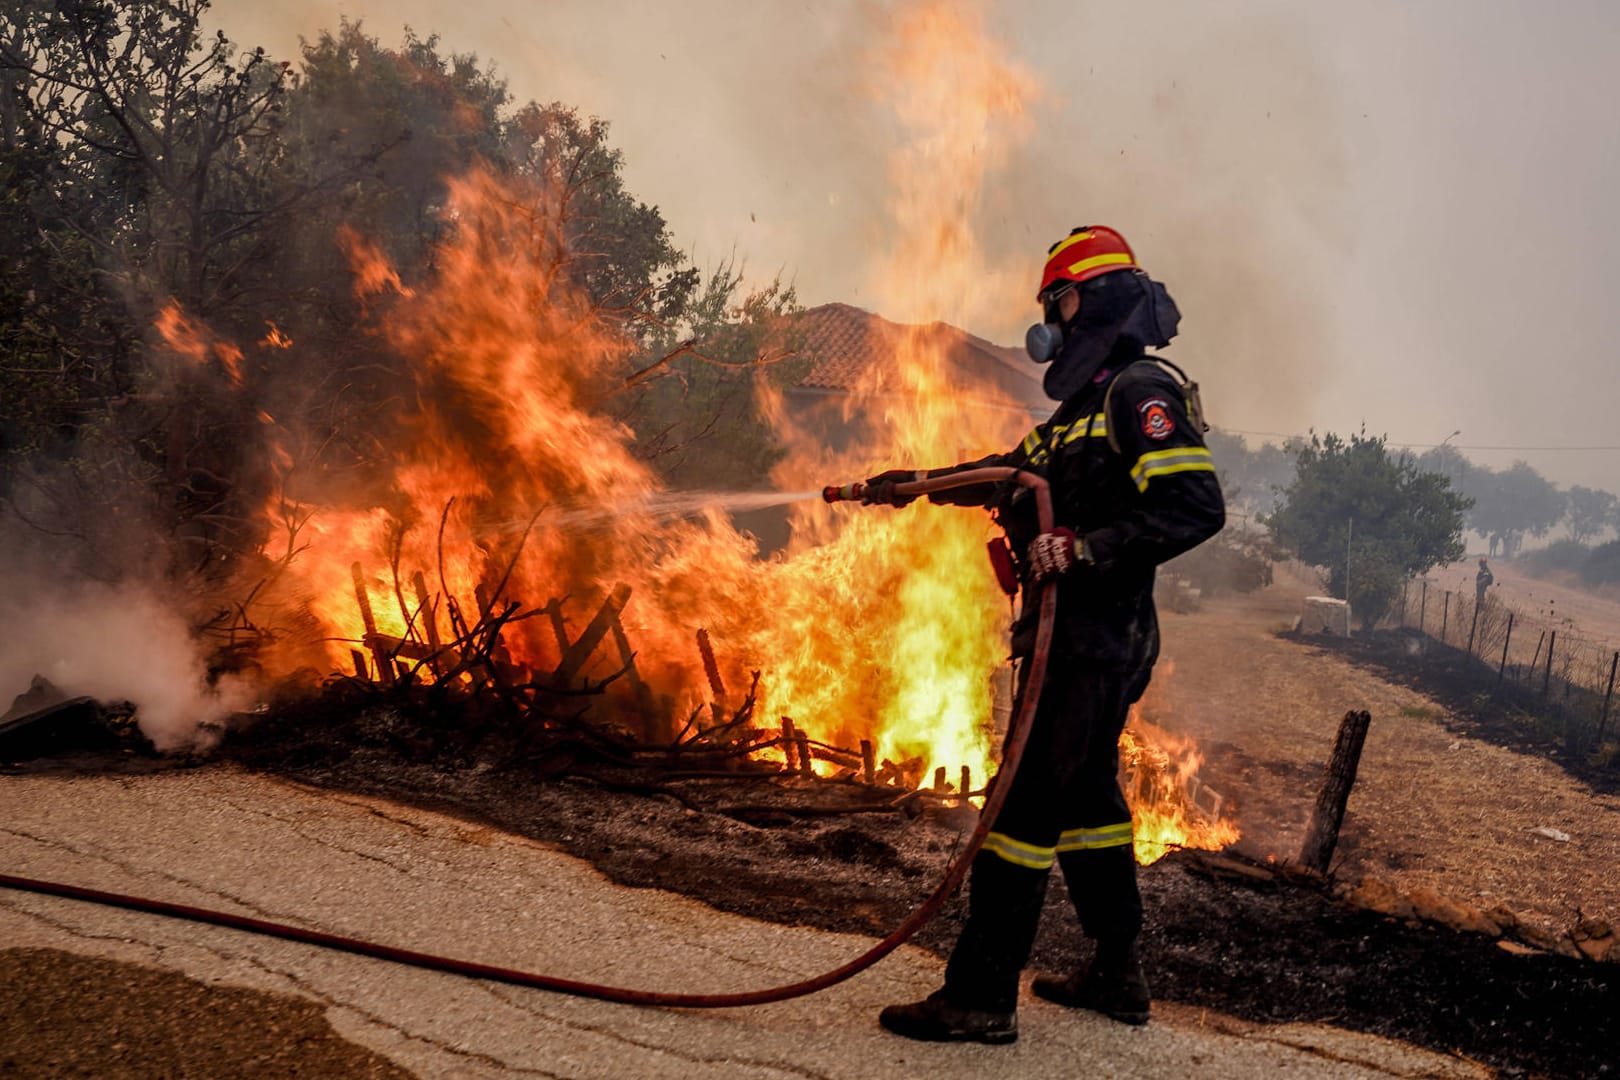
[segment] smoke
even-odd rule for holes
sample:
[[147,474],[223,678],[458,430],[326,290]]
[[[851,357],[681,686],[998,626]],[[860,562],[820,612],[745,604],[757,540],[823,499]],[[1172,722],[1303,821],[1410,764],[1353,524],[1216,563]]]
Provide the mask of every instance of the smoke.
[[[1106,223],[1122,230],[1151,273],[1167,282],[1186,317],[1177,360],[1195,367],[1216,422],[1233,428],[1299,430],[1336,372],[1350,366],[1338,308],[1354,228],[1354,164],[1322,20],[1284,5],[1141,5],[1077,4],[1047,0],[1003,6],[961,2],[964,19],[983,19],[986,49],[1005,47],[1030,81],[1026,115],[992,117],[985,145],[1021,143],[985,186],[950,208],[982,245],[975,280],[953,287],[949,310],[911,304],[873,285],[894,254],[916,246],[909,221],[892,216],[893,91],[869,62],[876,43],[889,39],[906,6],[839,0],[813,5],[738,5],[721,0],[617,7],[567,0],[542,5],[490,2],[468,8],[433,0],[264,7],[226,1],[215,10],[229,32],[289,55],[296,37],[336,25],[341,9],[389,42],[404,22],[495,63],[518,99],[563,100],[607,119],[625,157],[628,188],[657,206],[701,266],[735,252],[758,274],[786,273],[806,304],[843,300],[903,321],[941,318],[997,342],[1021,342],[1046,246],[1078,224]],[[971,55],[934,58],[967,79],[977,70]],[[925,283],[933,267],[920,262],[913,272]]]
[[32,678],[41,675],[67,696],[88,696],[104,703],[128,702],[134,705],[139,729],[161,753],[208,749],[217,739],[222,719],[247,705],[248,685],[227,678],[211,686],[199,646],[173,602],[135,584],[50,583],[0,578],[0,625],[6,627],[7,644],[0,654],[0,707],[29,688]]

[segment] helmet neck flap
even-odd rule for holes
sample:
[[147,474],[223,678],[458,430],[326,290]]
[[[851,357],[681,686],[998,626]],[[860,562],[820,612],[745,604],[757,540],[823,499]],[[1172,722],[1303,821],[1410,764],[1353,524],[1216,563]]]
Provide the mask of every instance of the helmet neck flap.
[[1164,286],[1138,270],[1105,273],[1080,284],[1081,302],[1076,316],[1061,325],[1062,344],[1043,378],[1043,390],[1052,400],[1063,401],[1085,387],[1105,365],[1114,368],[1142,354],[1146,347],[1164,347],[1176,333],[1180,314]]

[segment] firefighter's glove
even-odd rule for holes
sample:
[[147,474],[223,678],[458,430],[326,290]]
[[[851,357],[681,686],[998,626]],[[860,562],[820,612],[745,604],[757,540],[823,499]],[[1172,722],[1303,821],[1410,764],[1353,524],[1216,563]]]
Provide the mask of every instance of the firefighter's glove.
[[896,470],[884,472],[865,481],[862,502],[867,505],[881,504],[897,507],[904,507],[916,499],[916,495],[899,494],[896,490],[896,484],[913,482],[920,478],[916,470]]
[[1058,527],[1049,532],[1040,534],[1029,544],[1028,559],[1034,578],[1038,581],[1066,573],[1084,559],[1083,541],[1072,531],[1063,527]]

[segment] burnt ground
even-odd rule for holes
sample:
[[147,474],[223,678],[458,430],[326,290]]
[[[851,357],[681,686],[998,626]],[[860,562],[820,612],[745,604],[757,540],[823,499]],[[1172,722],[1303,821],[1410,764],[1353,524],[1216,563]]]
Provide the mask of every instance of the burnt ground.
[[[448,749],[391,708],[328,702],[284,707],[225,740],[220,757],[298,782],[415,803],[558,846],[590,862],[620,885],[665,888],[756,919],[881,935],[901,921],[929,892],[974,824],[972,812],[941,804],[895,809],[886,797],[859,785],[759,775],[686,777],[649,770],[630,771],[586,757],[550,761],[548,768],[496,763],[489,746]],[[1338,884],[1234,853],[1176,852],[1141,873],[1148,924],[1143,959],[1158,999],[1259,1023],[1317,1022],[1398,1039],[1486,1064],[1507,1076],[1615,1076],[1620,1066],[1620,964],[1593,962],[1354,907]],[[28,748],[37,755],[0,771],[131,771],[212,765],[152,758],[104,737],[96,747],[78,737]],[[1084,951],[1061,879],[1055,876],[1032,966],[1063,972],[1084,961]],[[1422,680],[1436,665],[1400,670],[1375,647],[1334,646],[1389,677],[1416,680],[1438,697],[1448,692]],[[965,902],[958,895],[916,941],[943,955],[960,928]],[[1314,786],[1318,773],[1301,763],[1274,759],[1250,744],[1253,769]],[[292,1001],[266,998],[257,1007],[305,1040],[319,1033]],[[376,1061],[337,1066],[328,1076],[373,1075]],[[1495,720],[1452,720],[1488,731]],[[21,757],[14,742],[0,749],[0,757]],[[34,959],[0,953],[10,963]]]
[[[396,745],[361,733],[400,728],[396,718],[321,724],[318,737],[308,725],[272,720],[226,746],[238,761],[303,782],[415,802],[557,845],[592,863],[619,884],[680,892],[722,909],[764,920],[883,935],[925,897],[973,826],[973,812],[934,804],[914,817],[885,805],[860,785],[781,778],[680,778],[576,763],[594,777],[540,777],[531,770],[452,760],[407,761]],[[1487,1064],[1508,1076],[1610,1076],[1620,1065],[1620,967],[1537,951],[1509,951],[1491,938],[1377,914],[1335,899],[1334,883],[1236,857],[1178,851],[1141,873],[1149,927],[1143,941],[1144,960],[1158,998],[1258,1022],[1318,1022],[1399,1039]],[[1061,879],[1055,877],[1032,966],[1061,972],[1081,963],[1085,955]],[[957,896],[916,941],[943,955],[962,923],[964,900]]]
[[[1596,792],[1620,794],[1620,760],[1603,760],[1591,745],[1601,698],[1583,690],[1572,696],[1555,692],[1545,700],[1536,688],[1498,679],[1497,668],[1470,655],[1466,650],[1439,643],[1412,630],[1383,630],[1349,637],[1280,635],[1336,654],[1383,679],[1416,689],[1447,707],[1444,723],[1448,730],[1517,752],[1546,758]],[[1608,718],[1610,736],[1620,722],[1620,709]]]

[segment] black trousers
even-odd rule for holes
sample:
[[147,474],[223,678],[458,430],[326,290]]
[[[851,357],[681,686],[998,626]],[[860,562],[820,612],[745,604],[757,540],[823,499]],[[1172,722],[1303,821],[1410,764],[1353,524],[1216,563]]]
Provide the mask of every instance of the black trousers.
[[1152,669],[1127,672],[1091,667],[1062,657],[1054,650],[1024,755],[993,828],[971,869],[968,919],[952,953],[946,970],[946,998],[961,1006],[1003,1011],[1015,1009],[1019,975],[1029,959],[1053,862],[1061,867],[1084,934],[1101,942],[1121,945],[1137,938],[1143,923],[1128,805],[1118,782],[1118,742],[1131,706],[1145,691]]

